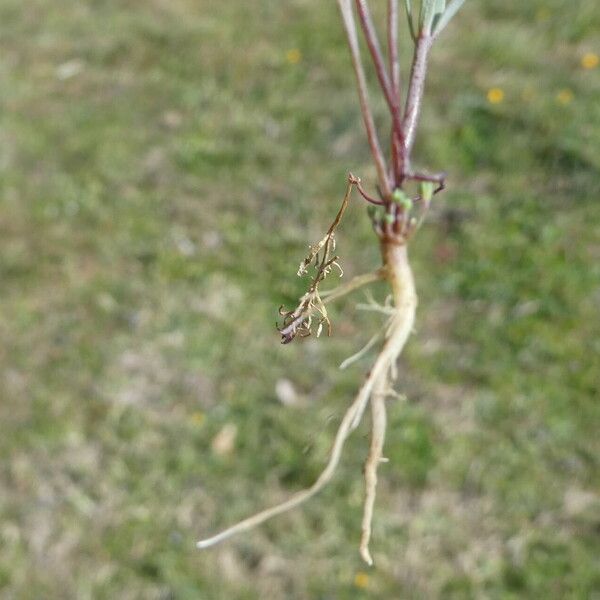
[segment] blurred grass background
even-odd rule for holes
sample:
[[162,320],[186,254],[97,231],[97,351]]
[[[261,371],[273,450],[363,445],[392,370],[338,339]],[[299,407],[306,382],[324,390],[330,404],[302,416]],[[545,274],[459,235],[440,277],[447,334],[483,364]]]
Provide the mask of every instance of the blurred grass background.
[[[355,310],[360,293],[334,311],[334,337],[280,347],[274,324],[279,304],[292,305],[304,287],[294,274],[308,244],[318,239],[337,210],[349,170],[368,180],[372,175],[346,48],[334,0],[226,0],[0,0],[0,598],[348,599],[353,598],[600,598],[599,356],[600,352],[600,67],[600,9],[596,0],[471,0],[434,48],[416,160],[422,168],[449,170],[449,186],[411,250],[420,296],[417,330],[400,365],[399,389],[408,399],[389,401],[390,427],[376,513],[373,546],[376,569],[366,570],[357,555],[367,429],[354,436],[335,482],[309,505],[206,553],[194,550],[195,540],[311,483],[321,468],[340,417],[369,363],[341,372],[336,366],[370,338],[379,321]],[[339,236],[339,249],[348,277],[378,265],[377,248],[363,207],[355,201]]]

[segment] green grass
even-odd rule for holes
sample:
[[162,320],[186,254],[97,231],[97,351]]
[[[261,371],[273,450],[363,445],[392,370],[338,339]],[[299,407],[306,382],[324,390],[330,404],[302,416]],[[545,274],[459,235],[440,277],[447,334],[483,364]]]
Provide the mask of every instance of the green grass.
[[[318,239],[339,206],[348,170],[372,179],[342,30],[334,1],[254,2],[69,0],[2,0],[0,13],[0,598],[352,599],[357,598],[598,598],[600,593],[600,478],[599,409],[600,301],[600,69],[583,70],[580,57],[600,50],[600,10],[594,1],[469,2],[434,50],[417,156],[420,166],[450,171],[449,187],[411,249],[419,291],[418,326],[400,366],[399,388],[408,401],[390,401],[389,464],[382,468],[373,542],[375,562],[364,590],[354,578],[364,568],[357,556],[366,429],[350,441],[342,468],[333,484],[310,504],[210,552],[195,551],[195,540],[312,482],[322,465],[337,423],[363,376],[367,363],[340,373],[336,366],[368,339],[379,321],[356,310],[353,298],[334,311],[334,338],[280,346],[274,327],[278,305],[291,305],[303,289],[294,272],[308,244]],[[378,264],[377,248],[363,207],[355,201],[340,232],[339,247],[347,274],[357,274]],[[278,402],[275,387],[282,377],[291,381],[302,402],[289,408]],[[227,424],[238,428],[230,453],[214,451],[215,438]],[[491,86],[504,89],[504,102],[491,106],[485,96]],[[285,60],[288,49],[302,52],[298,65]],[[568,88],[573,101],[561,105],[556,95]]]

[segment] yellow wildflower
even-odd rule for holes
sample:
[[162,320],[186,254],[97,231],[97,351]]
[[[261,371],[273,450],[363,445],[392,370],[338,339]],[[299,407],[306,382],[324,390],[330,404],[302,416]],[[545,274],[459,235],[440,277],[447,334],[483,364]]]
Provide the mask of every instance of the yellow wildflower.
[[302,59],[302,54],[300,50],[296,48],[291,48],[293,49],[289,49],[286,53],[286,61],[290,64],[294,65],[299,63]]
[[498,104],[503,102],[505,96],[504,92],[501,88],[496,87],[488,89],[487,96],[488,101],[492,104]]
[[560,104],[564,106],[568,105],[573,101],[574,97],[573,92],[569,89],[566,88],[559,91],[556,96],[556,101]]
[[196,425],[201,425],[205,420],[205,415],[204,413],[200,411],[195,411],[191,416],[191,421]]
[[589,70],[596,68],[600,63],[600,58],[597,53],[589,52],[584,54],[581,60],[581,64],[584,69]]
[[357,588],[364,589],[368,586],[369,580],[369,575],[364,572],[360,571],[356,573],[354,580],[354,584]]

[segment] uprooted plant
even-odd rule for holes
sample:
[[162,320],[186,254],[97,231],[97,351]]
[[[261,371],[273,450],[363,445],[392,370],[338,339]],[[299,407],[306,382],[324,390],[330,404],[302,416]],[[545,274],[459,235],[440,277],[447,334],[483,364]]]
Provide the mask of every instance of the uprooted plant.
[[[349,44],[364,125],[377,174],[377,194],[368,194],[358,177],[349,174],[347,189],[340,209],[323,239],[313,246],[299,268],[298,275],[306,275],[312,267],[315,271],[307,290],[294,310],[279,310],[284,319],[280,329],[283,344],[287,344],[297,336],[310,335],[314,328],[319,336],[324,326],[329,334],[332,330],[325,305],[359,288],[378,280],[385,280],[390,284],[392,303],[374,307],[388,316],[379,353],[352,403],[345,413],[339,426],[327,464],[314,484],[282,503],[254,515],[210,538],[198,542],[198,548],[206,548],[301,504],[322,489],[332,478],[338,465],[346,439],[359,425],[368,406],[371,411],[371,440],[364,471],[366,492],[360,546],[360,554],[369,565],[372,561],[369,545],[379,463],[386,461],[382,455],[386,430],[386,397],[394,394],[392,385],[396,377],[396,363],[413,328],[417,301],[414,281],[406,248],[426,215],[434,195],[444,189],[445,174],[427,174],[413,169],[411,160],[424,89],[429,54],[435,40],[463,4],[465,0],[404,0],[409,32],[414,43],[412,63],[406,91],[402,87],[398,43],[399,0],[387,0],[387,58],[382,52],[367,0],[355,0],[356,13],[391,117],[390,151],[387,159],[383,153],[375,125],[362,61],[352,0],[337,0]],[[354,187],[369,205],[369,214],[381,248],[382,265],[378,270],[355,278],[331,291],[321,291],[319,286],[336,267],[341,270],[335,250],[335,235]],[[378,334],[359,353],[344,363],[352,362],[378,342]]]

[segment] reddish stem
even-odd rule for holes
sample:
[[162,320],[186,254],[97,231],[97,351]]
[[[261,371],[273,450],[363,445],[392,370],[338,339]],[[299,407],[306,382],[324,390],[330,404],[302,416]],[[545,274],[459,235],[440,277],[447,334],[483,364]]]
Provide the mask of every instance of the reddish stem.
[[[362,29],[374,64],[377,77],[391,113],[392,121],[392,157],[393,187],[397,186],[402,171],[404,138],[399,94],[396,86],[390,81],[375,28],[372,19],[367,0],[356,0],[356,5]],[[394,78],[393,67],[391,76]]]
[[395,91],[397,97],[400,98],[401,92],[400,65],[398,51],[398,0],[388,0],[388,49],[392,86]]
[[[400,65],[398,50],[398,0],[388,0],[388,45],[389,67],[391,78],[391,84],[398,102],[398,110],[400,110],[401,88]],[[403,142],[393,128],[391,138],[391,143],[392,167],[394,171],[394,187],[397,187],[401,181],[404,157],[403,150]]]
[[404,169],[407,173],[410,169],[410,164],[409,160],[415,138],[417,125],[421,107],[427,68],[427,62],[428,56],[432,43],[432,38],[422,32],[417,39],[411,70],[410,81],[403,121],[403,129],[405,133],[404,143],[405,159]]
[[367,84],[362,62],[354,17],[350,0],[338,0],[339,5],[347,36],[351,53],[352,61],[357,81],[359,100],[369,143],[377,171],[379,183],[384,197],[389,198],[392,192],[385,159],[381,149],[371,110]]

